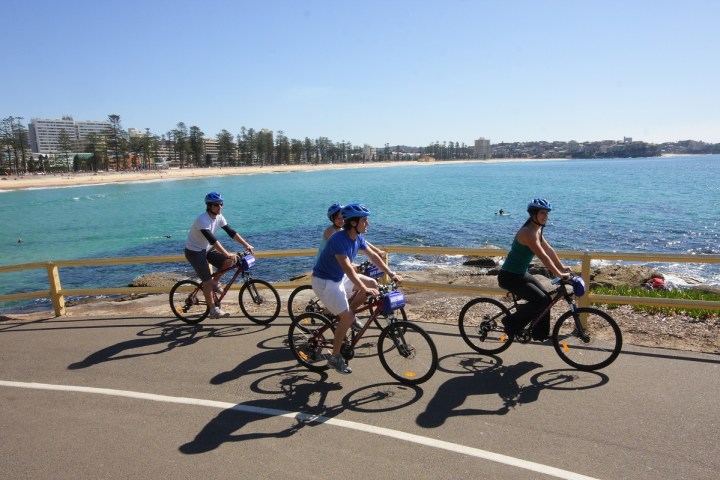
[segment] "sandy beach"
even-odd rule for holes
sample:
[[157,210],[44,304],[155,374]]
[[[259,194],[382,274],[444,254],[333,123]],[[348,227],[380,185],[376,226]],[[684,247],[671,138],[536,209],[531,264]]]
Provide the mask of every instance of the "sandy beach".
[[268,173],[278,173],[356,168],[372,168],[406,166],[429,166],[441,164],[474,163],[487,163],[528,161],[528,159],[493,159],[489,160],[468,160],[433,162],[407,161],[389,162],[345,163],[310,165],[281,165],[244,167],[176,168],[157,170],[87,173],[68,173],[45,175],[29,174],[21,176],[0,176],[0,191],[46,188],[68,187],[86,185],[97,185],[113,183],[187,179],[206,177],[234,175],[244,175]]

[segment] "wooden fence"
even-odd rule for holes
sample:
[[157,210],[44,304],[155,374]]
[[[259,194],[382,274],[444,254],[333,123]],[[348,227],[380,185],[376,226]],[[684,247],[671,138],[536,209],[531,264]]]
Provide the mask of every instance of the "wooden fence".
[[[5,266],[0,266],[0,273],[38,269],[46,269],[48,277],[48,289],[30,292],[0,295],[0,302],[5,302],[50,297],[56,317],[65,315],[65,296],[139,294],[152,294],[169,293],[170,287],[130,287],[63,289],[61,281],[60,268],[87,266],[187,262],[183,255],[169,255],[167,256],[155,256],[66,260],[55,260]],[[560,258],[581,260],[581,274],[586,284],[590,285],[591,260],[626,261],[648,263],[720,263],[720,255],[652,254],[633,253],[558,251]],[[605,295],[596,295],[590,292],[577,300],[580,306],[586,306],[592,303],[649,305],[665,307],[698,308],[720,310],[720,302],[708,301]],[[382,246],[389,253],[424,255],[450,255],[503,257],[507,255],[507,250],[484,248],[411,247],[399,246]],[[408,288],[442,291],[468,292],[478,295],[504,295],[505,291],[497,287],[480,287],[465,285],[452,285],[428,282],[415,282],[407,281],[402,284]],[[297,249],[295,250],[257,251],[254,255],[259,258],[310,256],[316,255],[316,249]],[[298,282],[274,282],[276,288],[294,288]]]

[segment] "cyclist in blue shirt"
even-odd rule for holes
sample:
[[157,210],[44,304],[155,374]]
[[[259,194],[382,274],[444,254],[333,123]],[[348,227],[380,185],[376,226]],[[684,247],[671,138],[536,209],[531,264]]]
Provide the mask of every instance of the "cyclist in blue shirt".
[[[538,280],[527,272],[531,262],[535,255],[551,273],[558,277],[567,277],[571,269],[565,266],[550,245],[543,236],[543,230],[547,222],[549,213],[552,209],[551,205],[545,198],[536,198],[528,204],[527,210],[530,217],[515,235],[511,248],[502,266],[498,276],[498,282],[500,286],[528,302],[518,308],[516,313],[502,320],[507,331],[517,332],[540,313],[551,301],[549,294]],[[532,332],[533,339],[542,341],[549,335],[550,321],[549,312],[536,327],[537,330]]]
[[[347,331],[356,318],[352,310],[361,304],[370,296],[375,296],[379,294],[377,287],[368,287],[353,267],[353,263],[358,252],[362,252],[375,265],[394,280],[401,282],[402,277],[393,272],[381,258],[367,246],[364,235],[368,228],[370,211],[361,203],[351,203],[341,208],[341,214],[344,220],[343,230],[330,236],[313,269],[312,286],[314,293],[331,313],[338,316],[339,323],[335,331],[332,356],[328,360],[328,365],[344,375],[353,372],[339,352]],[[346,291],[350,283],[357,292],[351,305],[348,302]]]

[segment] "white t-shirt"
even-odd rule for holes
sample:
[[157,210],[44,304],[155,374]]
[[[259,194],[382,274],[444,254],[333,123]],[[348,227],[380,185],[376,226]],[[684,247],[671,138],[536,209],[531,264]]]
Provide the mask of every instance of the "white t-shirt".
[[210,243],[202,233],[201,230],[208,230],[215,236],[217,229],[224,227],[228,224],[222,214],[218,214],[214,219],[210,216],[208,212],[204,212],[197,217],[190,230],[186,242],[186,249],[193,251],[208,251],[210,248]]

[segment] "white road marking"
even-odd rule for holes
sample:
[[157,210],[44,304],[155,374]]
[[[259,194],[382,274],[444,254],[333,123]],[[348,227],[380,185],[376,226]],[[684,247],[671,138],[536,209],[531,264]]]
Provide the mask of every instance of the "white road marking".
[[41,390],[88,393],[169,403],[201,406],[227,410],[229,409],[272,417],[283,417],[296,419],[306,422],[331,425],[383,436],[479,458],[536,472],[562,479],[573,480],[597,480],[592,477],[521,459],[480,449],[452,443],[396,430],[349,421],[298,412],[293,412],[232,403],[185,397],[178,397],[112,389],[77,386],[7,381],[0,380],[0,386]]

